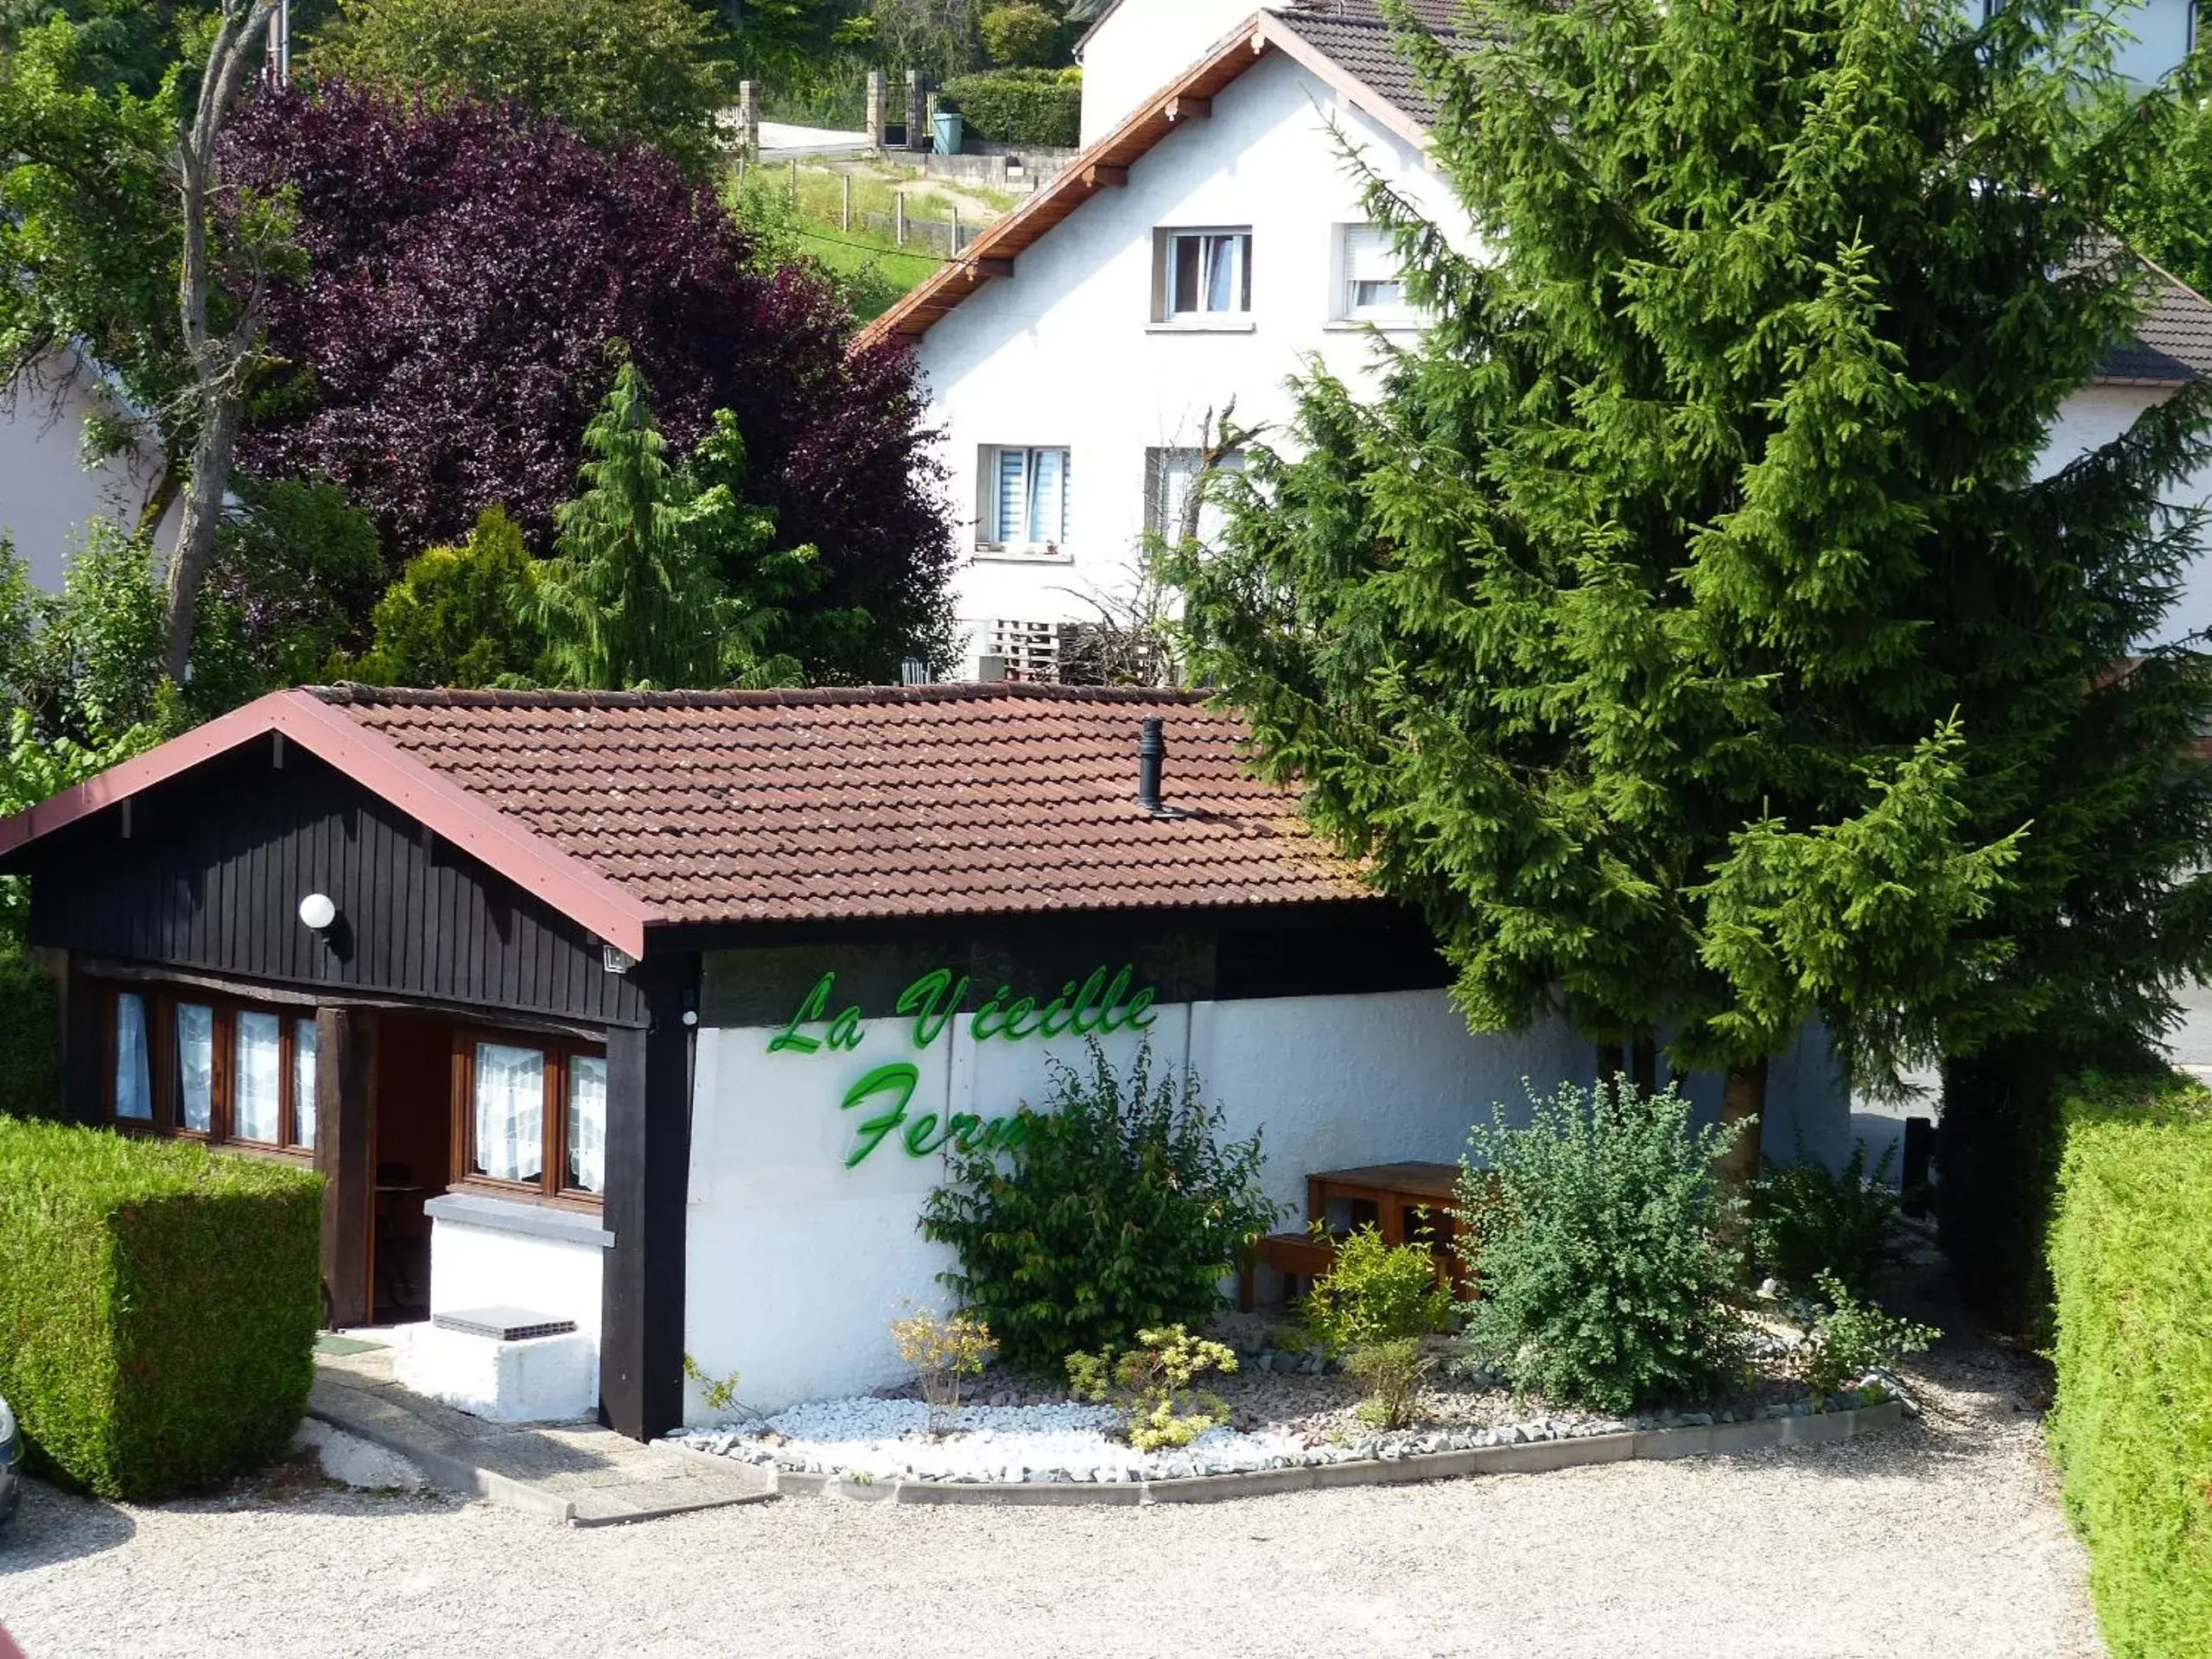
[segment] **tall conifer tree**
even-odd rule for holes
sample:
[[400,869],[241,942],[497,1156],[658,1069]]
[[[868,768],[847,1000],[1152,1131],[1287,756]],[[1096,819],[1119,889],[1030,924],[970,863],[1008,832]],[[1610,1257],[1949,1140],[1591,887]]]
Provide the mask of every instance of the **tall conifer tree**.
[[1433,157],[1465,208],[1465,224],[1434,226],[1372,181],[1370,211],[1395,231],[1431,329],[1389,361],[1371,401],[1319,372],[1300,382],[1294,440],[1233,481],[1225,544],[1185,564],[1196,666],[1250,715],[1263,770],[1301,785],[1310,815],[1432,922],[1476,1027],[1517,1027],[1555,1003],[1603,1046],[1659,1033],[1679,1065],[1722,1069],[1731,1116],[1759,1110],[1767,1059],[1817,1014],[1866,1071],[2037,1030],[2083,1041],[2156,1027],[2174,975],[2202,963],[2185,871],[2207,839],[2205,792],[2181,753],[2209,702],[2203,675],[2177,655],[2115,671],[2159,625],[2196,543],[2196,523],[2158,505],[2207,455],[2208,398],[2185,391],[2056,477],[2037,476],[2056,414],[2145,303],[2146,270],[2101,233],[2107,207],[2148,125],[2110,115],[2106,41],[2043,0],[2014,0],[1984,26],[1955,4],[1899,0],[1469,0],[1464,56],[1398,21],[1439,102]]

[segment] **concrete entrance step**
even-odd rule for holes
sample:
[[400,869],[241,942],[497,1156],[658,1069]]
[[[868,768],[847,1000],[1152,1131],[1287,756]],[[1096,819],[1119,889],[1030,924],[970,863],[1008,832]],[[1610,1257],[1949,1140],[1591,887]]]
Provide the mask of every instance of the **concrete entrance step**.
[[764,1501],[775,1496],[772,1478],[759,1470],[671,1446],[639,1443],[594,1424],[505,1425],[479,1420],[400,1387],[391,1380],[391,1351],[381,1345],[340,1354],[319,1349],[309,1415],[411,1460],[433,1484],[582,1527],[642,1520],[684,1511]]

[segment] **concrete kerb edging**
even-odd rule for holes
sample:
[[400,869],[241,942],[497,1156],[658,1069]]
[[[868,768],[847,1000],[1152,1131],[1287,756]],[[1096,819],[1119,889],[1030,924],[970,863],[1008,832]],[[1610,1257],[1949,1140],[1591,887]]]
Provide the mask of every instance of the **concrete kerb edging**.
[[1733,1454],[1769,1448],[1830,1444],[1897,1426],[1905,1414],[1902,1402],[1893,1400],[1850,1410],[1710,1426],[1655,1429],[1484,1446],[1412,1456],[1179,1478],[1122,1482],[982,1483],[901,1480],[861,1482],[828,1474],[778,1471],[775,1489],[779,1496],[808,1496],[845,1501],[915,1504],[1111,1505],[1221,1502],[1305,1490],[1420,1482],[1484,1474],[1529,1473],[1618,1462]]
[[382,1447],[415,1465],[429,1484],[503,1507],[540,1515],[568,1523],[576,1520],[575,1501],[529,1483],[485,1468],[473,1459],[427,1445],[420,1437],[386,1431],[372,1414],[321,1409],[311,1404],[306,1415]]

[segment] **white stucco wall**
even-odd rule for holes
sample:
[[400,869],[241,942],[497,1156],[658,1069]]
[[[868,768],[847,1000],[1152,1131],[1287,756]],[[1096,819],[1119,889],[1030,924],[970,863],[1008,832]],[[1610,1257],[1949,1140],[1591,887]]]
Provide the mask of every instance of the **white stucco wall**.
[[[876,1108],[840,1109],[854,1082],[884,1061],[912,1060],[921,1075],[907,1117],[969,1111],[988,1118],[1046,1098],[1048,1056],[1083,1060],[1081,1039],[975,1043],[965,1015],[918,1053],[907,1019],[864,1021],[862,1043],[851,1052],[770,1052],[772,1027],[702,1028],[697,1040],[687,1235],[685,1347],[711,1375],[740,1374],[739,1397],[757,1409],[884,1385],[906,1375],[887,1334],[902,1296],[944,1310],[949,1298],[934,1276],[951,1264],[950,1252],[919,1238],[918,1214],[943,1167],[938,1156],[911,1156],[894,1135],[849,1169],[859,1122]],[[1474,1037],[1440,990],[1162,1005],[1149,1036],[1156,1059],[1196,1068],[1208,1097],[1224,1106],[1230,1138],[1262,1134],[1266,1191],[1286,1207],[1285,1227],[1303,1222],[1305,1176],[1315,1171],[1401,1160],[1457,1160],[1471,1123],[1500,1101],[1520,1106],[1526,1077],[1540,1091],[1591,1077],[1592,1051],[1556,1023],[1514,1038]],[[1849,1134],[1847,1103],[1816,1039],[1776,1063],[1766,1145],[1779,1156],[1841,1145]],[[1126,1064],[1138,1039],[1117,1032],[1105,1044],[1117,1065]],[[686,1405],[691,1421],[710,1421],[695,1386]],[[1701,1079],[1692,1093],[1712,1105],[1718,1081]]]
[[[114,414],[112,396],[92,370],[71,355],[48,359],[0,400],[0,535],[10,538],[39,586],[58,591],[67,556],[79,544],[86,520],[96,515],[108,516],[127,529],[135,525],[158,478],[158,457],[150,452],[127,454],[92,470],[81,465],[79,445],[85,416],[103,406]],[[173,505],[157,535],[162,546],[173,545],[178,515]]]
[[588,1337],[594,1353],[601,1325],[601,1281],[605,1250],[601,1247],[478,1226],[440,1217],[432,1224],[430,1295],[432,1314],[508,1306],[575,1321],[579,1334]]
[[[1364,223],[1357,184],[1344,168],[1326,122],[1333,117],[1376,168],[1432,213],[1446,213],[1449,192],[1408,144],[1336,98],[1323,82],[1280,55],[1269,55],[1215,97],[1211,116],[1173,133],[1131,167],[1126,188],[1102,190],[1017,260],[1014,277],[985,284],[923,337],[918,358],[936,408],[960,546],[975,549],[979,450],[985,445],[1065,446],[1070,449],[1069,539],[1058,561],[976,556],[955,578],[958,615],[971,625],[1001,620],[1039,622],[1095,619],[1081,594],[1127,588],[1144,528],[1146,448],[1195,448],[1209,416],[1233,403],[1240,425],[1279,424],[1292,412],[1286,381],[1311,356],[1346,378],[1364,381],[1373,344],[1366,328],[1331,321],[1338,306],[1340,226]],[[1252,229],[1252,310],[1231,329],[1212,333],[1154,323],[1155,230],[1204,226]]]
[[1262,8],[1253,0],[1121,0],[1083,43],[1078,54],[1084,73],[1080,135],[1083,144],[1089,145],[1109,133],[1152,94],[1161,90]]

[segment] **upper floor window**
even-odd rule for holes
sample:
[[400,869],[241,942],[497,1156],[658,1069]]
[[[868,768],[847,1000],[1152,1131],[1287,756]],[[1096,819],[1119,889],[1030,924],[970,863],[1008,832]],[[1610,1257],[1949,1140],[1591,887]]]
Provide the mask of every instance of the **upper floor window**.
[[1235,319],[1248,316],[1251,308],[1252,233],[1248,227],[1166,232],[1162,234],[1160,255],[1160,315],[1164,321],[1202,322],[1210,319]]
[[1067,541],[1070,451],[1061,447],[985,446],[980,455],[979,479],[983,489],[978,523],[980,543],[999,550],[1057,554]]
[[1388,232],[1375,226],[1347,226],[1343,228],[1343,285],[1338,314],[1348,320],[1405,319],[1411,312],[1398,252]]

